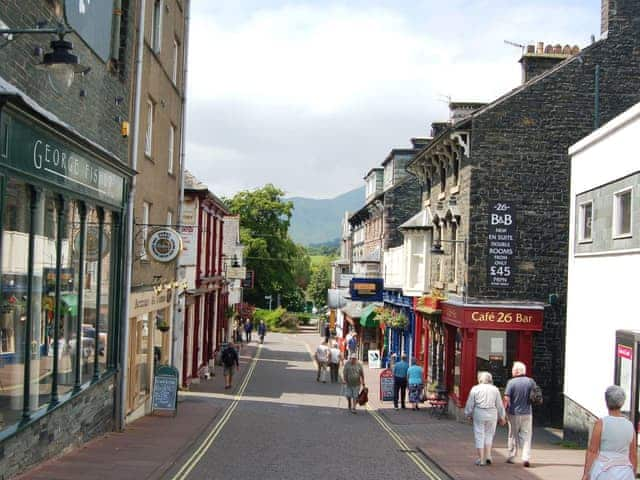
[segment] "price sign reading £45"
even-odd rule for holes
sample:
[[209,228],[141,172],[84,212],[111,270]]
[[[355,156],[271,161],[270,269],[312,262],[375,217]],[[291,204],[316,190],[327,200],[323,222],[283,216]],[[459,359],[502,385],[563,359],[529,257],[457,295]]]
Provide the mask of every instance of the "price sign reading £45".
[[488,231],[488,285],[494,287],[508,287],[512,284],[511,279],[513,274],[512,265],[512,259],[515,254],[516,246],[516,236],[515,209],[510,203],[502,202],[494,202],[490,207]]

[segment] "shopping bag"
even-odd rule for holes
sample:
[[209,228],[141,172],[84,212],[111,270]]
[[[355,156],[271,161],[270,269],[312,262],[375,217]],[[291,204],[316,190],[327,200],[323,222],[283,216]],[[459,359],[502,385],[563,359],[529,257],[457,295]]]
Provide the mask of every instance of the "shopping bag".
[[358,396],[357,401],[360,406],[365,405],[368,401],[368,389],[365,385],[360,392]]

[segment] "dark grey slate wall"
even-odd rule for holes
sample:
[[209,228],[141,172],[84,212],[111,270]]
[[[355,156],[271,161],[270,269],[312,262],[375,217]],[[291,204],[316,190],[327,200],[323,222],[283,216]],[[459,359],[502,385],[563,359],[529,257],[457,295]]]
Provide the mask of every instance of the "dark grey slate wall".
[[403,236],[397,228],[421,210],[421,188],[420,181],[414,177],[410,177],[398,185],[391,188],[384,193],[384,201],[383,250],[391,248],[397,247],[403,244]]
[[[90,387],[80,395],[65,403],[38,422],[32,424],[14,436],[0,443],[0,480],[5,480],[24,472],[30,467],[53,456],[59,455],[71,447],[77,447],[96,436],[113,430],[114,393],[113,376]],[[92,477],[88,471],[87,478]]]
[[[600,93],[600,124],[604,123],[640,101],[640,2],[622,0],[618,2],[618,17],[609,19],[609,37],[583,50],[580,61],[575,58],[472,121],[472,158],[469,292],[472,297],[500,300],[522,300],[546,302],[552,292],[559,295],[559,304],[545,310],[545,331],[535,336],[533,374],[540,383],[547,397],[544,414],[558,420],[563,408],[562,387],[567,272],[569,199],[569,171],[568,147],[594,130],[594,101],[596,64],[601,68]],[[516,206],[517,244],[512,288],[503,289],[488,286],[486,258],[489,202],[501,200],[511,202]]]
[[[121,65],[105,64],[74,33],[64,38],[73,42],[73,52],[78,56],[81,63],[92,68],[86,76],[75,80],[67,94],[61,96],[51,88],[44,72],[37,70],[34,65],[41,62],[41,58],[34,55],[35,47],[42,47],[45,52],[50,51],[49,42],[54,39],[54,35],[16,35],[13,40],[0,49],[0,75],[8,81],[22,90],[42,106],[72,126],[82,134],[116,155],[124,162],[128,162],[128,138],[121,138],[118,117],[129,120],[131,69],[131,58],[134,40],[133,28],[134,24],[133,15],[126,6],[135,0],[124,0],[123,55]],[[0,10],[0,17],[10,28],[34,28],[39,21],[54,23],[56,19],[52,6],[53,2],[42,0],[3,0]],[[87,93],[85,97],[80,96],[81,88]],[[0,45],[6,41],[0,38]],[[117,105],[116,99],[121,99]]]

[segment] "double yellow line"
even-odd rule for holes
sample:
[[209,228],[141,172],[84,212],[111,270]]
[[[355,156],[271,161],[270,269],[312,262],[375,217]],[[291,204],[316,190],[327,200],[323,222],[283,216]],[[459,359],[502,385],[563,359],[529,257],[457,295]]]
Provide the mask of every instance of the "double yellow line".
[[388,434],[400,448],[413,462],[424,475],[430,480],[445,480],[434,471],[424,460],[421,455],[410,448],[404,441],[379,414],[379,413],[367,405],[367,410],[369,413]]
[[171,480],[183,480],[187,478],[190,473],[196,466],[216,439],[226,424],[237,407],[241,398],[245,391],[256,367],[258,359],[261,353],[262,345],[258,345],[258,349],[241,385],[236,394],[233,401],[226,410],[224,414],[212,429],[196,450]]

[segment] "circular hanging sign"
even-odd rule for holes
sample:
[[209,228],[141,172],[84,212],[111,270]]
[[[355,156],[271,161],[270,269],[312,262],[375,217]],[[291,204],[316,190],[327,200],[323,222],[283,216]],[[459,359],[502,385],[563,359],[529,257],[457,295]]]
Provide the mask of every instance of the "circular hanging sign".
[[163,227],[153,231],[147,238],[147,253],[155,260],[162,263],[170,262],[176,259],[182,250],[182,239],[179,233],[172,229],[167,227]]

